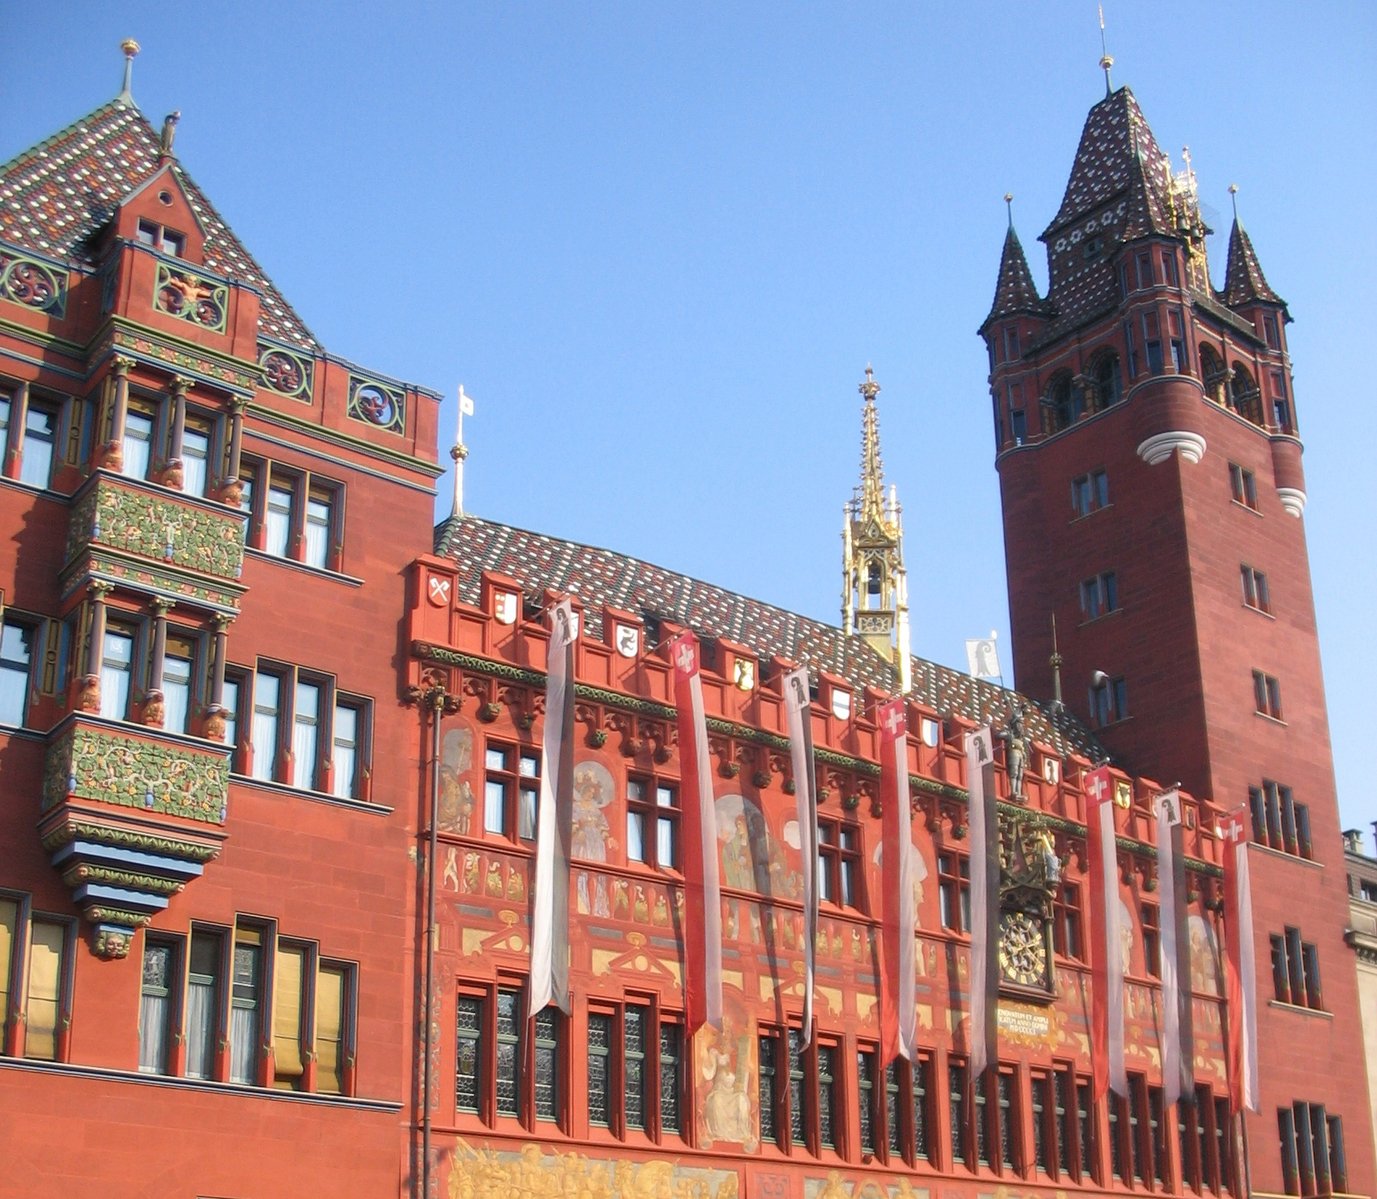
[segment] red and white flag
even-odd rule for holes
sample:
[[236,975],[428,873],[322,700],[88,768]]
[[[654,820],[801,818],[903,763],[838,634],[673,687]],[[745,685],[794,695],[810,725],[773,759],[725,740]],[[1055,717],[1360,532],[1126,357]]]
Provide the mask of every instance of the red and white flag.
[[1163,1023],[1161,1043],[1164,1102],[1170,1106],[1182,1098],[1194,1099],[1193,1011],[1191,995],[1186,876],[1180,794],[1174,788],[1156,797],[1158,882],[1160,893],[1160,937]]
[[880,782],[883,850],[883,895],[881,934],[883,938],[881,1016],[882,1051],[887,1062],[900,1055],[913,1061],[916,1040],[915,939],[916,934],[910,797],[905,706],[900,698],[884,703],[878,710],[881,767]]
[[1090,890],[1092,989],[1092,1064],[1094,1093],[1097,1100],[1110,1088],[1124,1097],[1128,1096],[1124,1056],[1124,974],[1121,950],[1119,879],[1114,822],[1114,782],[1107,767],[1101,767],[1086,774],[1084,784]]
[[811,702],[807,668],[799,667],[784,678],[784,696],[796,799],[803,886],[804,933],[803,946],[805,988],[801,1030],[803,1047],[807,1047],[811,1038],[817,925],[819,896],[818,875],[819,863],[814,751],[811,724]]
[[1226,995],[1228,1018],[1227,1058],[1231,1107],[1235,1113],[1245,1108],[1255,1112],[1259,1110],[1257,1046],[1256,980],[1249,866],[1248,808],[1242,807],[1229,813],[1222,826],[1225,906],[1224,917],[1226,941]]
[[572,1014],[569,984],[569,924],[568,909],[573,803],[574,648],[576,624],[570,601],[566,598],[551,609],[551,633],[548,648],[545,714],[536,831],[536,843],[531,922],[531,960],[527,1018],[532,1018],[553,1001],[567,1016]]
[[970,1020],[969,1049],[971,1078],[977,1078],[997,1055],[997,1041],[1000,845],[994,772],[993,738],[990,726],[983,726],[965,736],[969,806],[971,895],[970,996]]
[[722,932],[720,881],[713,788],[700,673],[700,645],[694,633],[685,631],[668,644],[673,671],[681,772],[681,810],[685,904],[684,924],[685,956],[684,988],[687,1032],[690,1037],[705,1023],[720,1031],[722,1019]]

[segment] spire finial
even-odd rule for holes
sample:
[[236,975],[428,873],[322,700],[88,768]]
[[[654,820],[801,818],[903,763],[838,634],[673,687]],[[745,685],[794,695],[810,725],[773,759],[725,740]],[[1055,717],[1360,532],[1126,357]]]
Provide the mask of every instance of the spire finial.
[[469,453],[468,448],[463,441],[462,428],[464,415],[473,415],[474,409],[473,399],[466,394],[461,383],[458,393],[458,410],[456,426],[456,440],[450,451],[450,455],[455,464],[453,484],[452,518],[463,516],[463,465]]
[[126,38],[120,46],[125,58],[122,87],[119,98],[132,101],[132,78],[133,60],[139,53],[141,48],[138,42],[132,38]]
[[1102,55],[1099,64],[1105,74],[1106,88],[1106,98],[1112,94],[1111,69],[1114,63],[1113,57],[1108,53],[1103,10],[1103,5],[1099,4],[1098,8],[1102,47]]
[[884,485],[875,400],[882,388],[874,378],[873,366],[866,364],[864,381],[857,388],[864,399],[862,441],[860,504],[859,514],[862,518],[871,517],[882,521],[884,517]]
[[1059,713],[1064,710],[1061,683],[1061,670],[1063,659],[1059,652],[1057,643],[1056,618],[1053,612],[1051,619],[1052,641],[1053,651],[1048,662],[1052,670],[1053,698],[1052,704],[1054,711]]
[[1008,217],[1008,226],[1011,231],[1013,229],[1012,212],[1012,203],[1015,196],[1010,192],[1006,192],[1003,197],[1006,204]]
[[1237,201],[1238,185],[1235,183],[1231,183],[1228,188],[1232,204],[1234,221],[1238,222],[1238,208]]

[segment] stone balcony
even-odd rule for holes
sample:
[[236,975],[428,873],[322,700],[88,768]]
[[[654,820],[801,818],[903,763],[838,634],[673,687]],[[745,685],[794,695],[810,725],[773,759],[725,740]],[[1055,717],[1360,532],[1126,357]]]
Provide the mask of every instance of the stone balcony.
[[63,574],[64,597],[96,580],[231,614],[236,613],[244,588],[240,583],[246,515],[237,509],[99,469],[73,495]]
[[230,748],[212,742],[74,712],[51,731],[46,757],[39,836],[84,916],[94,925],[92,945],[102,957],[124,957],[135,932],[216,857],[224,839],[228,797]]

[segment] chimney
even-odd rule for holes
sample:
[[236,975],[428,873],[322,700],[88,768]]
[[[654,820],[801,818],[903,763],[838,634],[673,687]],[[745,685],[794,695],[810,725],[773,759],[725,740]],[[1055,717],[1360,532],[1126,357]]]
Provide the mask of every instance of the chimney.
[[1357,855],[1363,855],[1363,834],[1361,829],[1346,829],[1341,834],[1343,838],[1345,851]]

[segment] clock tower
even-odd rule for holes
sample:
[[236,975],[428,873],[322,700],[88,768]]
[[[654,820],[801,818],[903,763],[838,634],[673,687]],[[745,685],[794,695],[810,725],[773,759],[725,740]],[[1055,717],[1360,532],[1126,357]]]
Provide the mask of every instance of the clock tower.
[[1129,88],[1108,90],[1088,114],[1061,205],[1044,231],[1049,288],[1040,294],[1011,221],[1005,237],[993,305],[980,330],[989,354],[996,466],[1000,477],[1015,675],[1020,692],[1055,700],[1054,653],[1059,653],[1066,705],[1089,724],[1122,768],[1211,799],[1223,809],[1250,806],[1262,1111],[1247,1118],[1251,1187],[1273,1193],[1373,1192],[1373,1158],[1353,956],[1343,941],[1347,904],[1341,838],[1302,514],[1307,501],[1287,339],[1288,307],[1266,279],[1249,236],[1234,216],[1221,288],[1213,285],[1193,170],[1173,170]]

